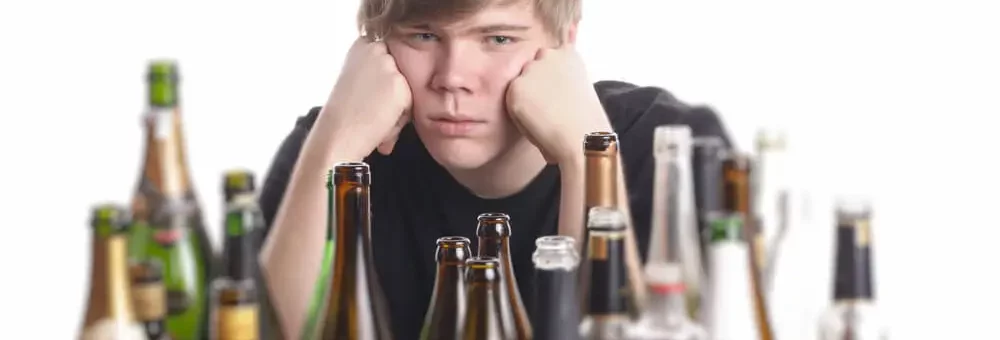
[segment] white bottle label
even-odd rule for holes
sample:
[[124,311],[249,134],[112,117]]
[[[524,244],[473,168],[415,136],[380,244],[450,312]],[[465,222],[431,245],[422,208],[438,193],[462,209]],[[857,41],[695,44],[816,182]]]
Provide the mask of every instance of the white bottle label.
[[86,328],[81,336],[81,340],[146,340],[146,334],[143,328],[137,323],[129,323],[113,319],[103,319]]

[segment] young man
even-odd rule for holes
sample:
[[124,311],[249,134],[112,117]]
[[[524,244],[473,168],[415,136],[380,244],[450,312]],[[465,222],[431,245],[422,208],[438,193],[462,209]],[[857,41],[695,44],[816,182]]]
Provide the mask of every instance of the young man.
[[435,274],[434,247],[437,237],[455,235],[473,237],[478,213],[503,212],[512,216],[512,258],[524,304],[531,305],[533,243],[538,236],[556,234],[583,237],[584,181],[583,135],[591,132],[613,130],[619,134],[621,161],[621,209],[630,214],[634,227],[633,264],[646,247],[652,198],[653,128],[667,124],[688,124],[696,136],[715,135],[728,139],[720,121],[710,109],[686,107],[664,90],[618,82],[591,83],[573,46],[580,17],[580,0],[463,0],[449,1],[413,0],[362,0],[359,22],[366,34],[351,47],[340,75],[326,103],[300,118],[276,155],[259,198],[270,228],[261,258],[279,319],[291,338],[298,338],[319,272],[325,233],[325,172],[337,161],[366,161],[372,172],[373,245],[376,269],[389,303],[394,334],[402,339],[417,337],[429,302]]

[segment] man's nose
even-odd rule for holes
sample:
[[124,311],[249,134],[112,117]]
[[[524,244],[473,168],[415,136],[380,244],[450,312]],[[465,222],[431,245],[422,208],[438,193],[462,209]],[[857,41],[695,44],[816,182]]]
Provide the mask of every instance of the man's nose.
[[475,63],[474,58],[471,54],[464,52],[461,47],[455,46],[450,48],[436,62],[432,85],[435,90],[445,92],[460,92],[471,93],[474,88],[472,83],[473,79],[471,71],[471,66]]

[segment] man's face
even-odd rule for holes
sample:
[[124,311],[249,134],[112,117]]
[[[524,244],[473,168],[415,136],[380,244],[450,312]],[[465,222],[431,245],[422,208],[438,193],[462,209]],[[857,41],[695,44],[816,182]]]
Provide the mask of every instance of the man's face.
[[506,111],[505,94],[509,83],[520,74],[523,66],[532,59],[540,48],[554,46],[554,41],[534,14],[531,0],[507,6],[491,6],[460,21],[416,23],[399,27],[387,41],[388,47],[402,73],[410,85],[413,96],[413,122],[416,131],[434,159],[447,169],[475,169],[487,164],[523,138],[511,121]]

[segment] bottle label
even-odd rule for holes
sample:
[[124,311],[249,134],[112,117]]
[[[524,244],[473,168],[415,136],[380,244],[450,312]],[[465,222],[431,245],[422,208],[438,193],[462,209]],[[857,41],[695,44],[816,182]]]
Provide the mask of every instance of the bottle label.
[[143,327],[137,323],[132,323],[114,319],[106,318],[98,321],[85,328],[81,336],[81,340],[144,340],[148,338]]
[[192,303],[191,297],[184,290],[168,290],[166,297],[168,315],[179,315],[188,310]]
[[256,304],[249,304],[240,306],[226,307],[219,308],[218,323],[218,340],[258,340],[258,308]]
[[155,138],[161,140],[165,140],[170,136],[173,129],[174,121],[174,116],[173,112],[169,111],[159,111],[151,113],[154,115],[154,126]]
[[139,284],[134,286],[132,290],[136,314],[139,320],[144,321],[151,321],[163,319],[166,314],[166,302],[167,296],[163,283],[150,283],[148,284]]

